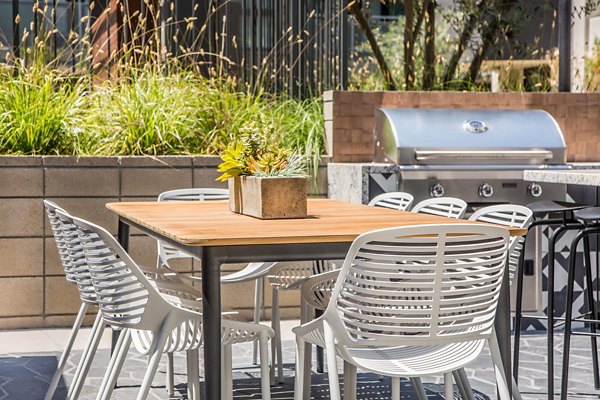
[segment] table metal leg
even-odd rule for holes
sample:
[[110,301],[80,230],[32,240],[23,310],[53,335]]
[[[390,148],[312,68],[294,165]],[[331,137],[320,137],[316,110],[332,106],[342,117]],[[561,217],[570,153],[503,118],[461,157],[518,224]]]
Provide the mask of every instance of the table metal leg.
[[221,302],[220,275],[220,261],[216,256],[212,248],[204,248],[202,254],[202,277],[203,311],[204,349],[205,396],[202,399],[211,400],[220,400],[221,396]]
[[[130,226],[119,218],[118,227],[118,241],[125,251],[129,251],[129,244]],[[116,347],[117,342],[121,331],[113,329],[112,331],[111,344],[111,357]]]

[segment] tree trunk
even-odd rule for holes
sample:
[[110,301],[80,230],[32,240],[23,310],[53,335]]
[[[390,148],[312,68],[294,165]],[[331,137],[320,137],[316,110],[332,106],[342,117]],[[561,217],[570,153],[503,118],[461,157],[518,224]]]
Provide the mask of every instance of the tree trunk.
[[397,87],[393,78],[392,74],[374,35],[362,10],[358,0],[354,0],[349,3],[349,10],[354,17],[360,29],[362,30],[366,37],[372,50],[384,79],[385,86],[387,90],[396,90]]
[[413,31],[414,23],[414,7],[413,0],[404,0],[405,15],[404,38],[404,68],[405,86],[406,90],[414,90],[414,39]]
[[507,25],[507,21],[503,18],[511,11],[518,2],[517,0],[506,0],[501,3],[496,12],[493,13],[491,21],[485,27],[482,34],[482,42],[480,47],[475,54],[474,58],[469,68],[468,78],[471,82],[475,81],[479,73],[483,61],[489,48],[498,41],[498,37],[502,31]]
[[427,5],[427,9],[425,19],[425,31],[424,58],[423,81],[423,90],[429,90],[433,89],[435,82],[435,75],[436,77],[435,68],[436,55],[435,46],[435,17],[436,1],[430,1]]
[[[466,48],[472,37],[473,32],[476,28],[477,24],[480,19],[475,14],[471,14],[468,19],[460,35],[456,50],[451,57],[444,73],[442,84],[445,84],[453,80],[460,60]],[[484,2],[482,1],[482,7]]]

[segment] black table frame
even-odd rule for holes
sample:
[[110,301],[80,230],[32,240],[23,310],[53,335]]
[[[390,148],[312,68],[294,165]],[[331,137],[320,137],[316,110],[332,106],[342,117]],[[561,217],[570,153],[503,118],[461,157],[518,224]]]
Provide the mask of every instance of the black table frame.
[[[344,259],[352,242],[298,243],[256,245],[236,245],[190,246],[166,237],[127,218],[119,215],[118,240],[125,250],[128,250],[130,226],[144,233],[176,248],[201,261],[201,275],[202,279],[205,381],[204,392],[202,398],[208,400],[221,400],[221,290],[220,273],[221,265],[225,263],[272,262],[281,261],[302,261]],[[511,362],[509,273],[505,273],[501,290],[495,325],[509,389],[511,388],[512,366]],[[210,369],[205,363],[210,360]]]

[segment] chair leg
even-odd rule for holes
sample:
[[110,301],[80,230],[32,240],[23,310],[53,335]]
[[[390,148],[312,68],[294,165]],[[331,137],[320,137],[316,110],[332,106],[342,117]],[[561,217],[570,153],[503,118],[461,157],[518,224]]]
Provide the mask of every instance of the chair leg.
[[187,359],[187,370],[188,400],[200,400],[199,368],[199,353],[197,349],[186,351]]
[[448,373],[444,373],[444,397],[446,400],[449,399],[453,399],[454,397],[453,384],[452,372],[446,372]]
[[68,358],[72,349],[75,340],[79,331],[88,308],[88,303],[82,303],[76,318],[64,350],[57,365],[57,367],[45,396],[44,400],[51,400],[54,394],[61,377]]
[[75,388],[80,377],[83,366],[86,361],[90,349],[94,340],[95,334],[99,326],[102,322],[102,318],[101,311],[98,311],[92,328],[89,336],[85,346],[82,352],[81,356],[74,374],[72,382],[68,390],[67,399],[73,399],[72,395]]
[[522,400],[522,397],[518,388],[518,385],[513,376],[512,378],[512,383],[511,388],[512,398],[515,400]]
[[343,378],[344,382],[343,391],[343,400],[355,400],[357,397],[357,367],[354,365],[345,361],[344,360],[344,365]]
[[225,392],[222,393],[224,400],[233,400],[233,387],[232,364],[232,344],[227,345],[223,346],[224,362],[224,370],[223,379],[225,386]]
[[[592,319],[598,319],[597,308],[594,298],[593,287],[593,282],[590,252],[590,245],[589,236],[587,235],[583,238],[584,252],[584,267],[586,278],[586,289],[588,308]],[[590,336],[591,342],[592,356],[594,379],[594,384],[596,389],[600,389],[600,374],[598,366],[598,355],[597,336]],[[590,323],[589,325],[591,334],[596,334],[597,332],[595,323]]]
[[221,355],[221,390],[221,394],[224,398],[227,391],[226,374],[226,365],[225,356],[226,358],[225,350],[226,349],[222,348]]
[[325,339],[326,347],[325,351],[327,360],[328,368],[327,367],[330,391],[330,400],[341,400],[340,395],[340,388],[337,371],[336,357],[335,342],[331,328],[327,325],[325,325],[324,334],[325,332]]
[[296,336],[296,362],[295,373],[294,396],[294,400],[304,400],[304,389],[305,385],[304,381],[306,377],[305,372],[305,364],[307,361],[305,349],[307,343],[303,340],[300,337]]
[[278,383],[282,384],[284,382],[282,353],[281,342],[280,310],[279,309],[279,295],[277,287],[274,286],[272,292],[272,327],[275,332],[275,335],[271,345],[272,351],[272,369],[271,373],[272,381],[274,381],[275,373],[275,368],[277,371]]
[[167,352],[167,358],[166,381],[166,387],[169,398],[174,396],[174,366],[173,353],[169,352],[168,354]]
[[[495,331],[493,331],[488,341],[492,360],[494,366],[497,384],[498,391],[500,400],[511,400],[511,396],[508,387],[501,355]],[[516,390],[518,391],[518,387]]]
[[565,302],[566,306],[565,315],[563,358],[561,385],[561,400],[567,400],[568,383],[569,361],[570,344],[572,323],[573,294],[575,277],[575,272],[577,249],[578,242],[582,239],[582,231],[576,235],[571,244],[568,261],[567,292]]
[[269,339],[266,332],[261,332],[259,336],[260,363],[261,375],[261,391],[263,400],[270,400],[271,398],[270,386],[269,367],[268,344]]
[[72,387],[72,391],[68,396],[69,399],[78,399],[81,391],[83,388],[85,381],[104,331],[106,326],[100,314],[100,323],[95,328],[91,337],[91,341],[89,344],[88,350],[84,359],[83,356],[78,367],[79,374],[77,374],[77,379]]
[[463,367],[461,369],[453,371],[452,373],[455,381],[461,394],[461,398],[469,400],[475,400],[475,397],[471,387],[467,376]]
[[394,400],[400,400],[400,377],[391,377],[391,399]]
[[304,400],[309,400],[311,395],[311,390],[312,368],[312,344],[304,342],[304,359],[303,364],[304,366],[303,371],[304,379],[303,377],[304,384],[303,391],[304,395]]
[[418,377],[413,377],[415,378],[410,378],[411,385],[412,385],[415,392],[418,400],[427,400],[427,395],[423,386],[421,379]]
[[151,348],[150,356],[145,374],[136,400],[145,400],[147,397],[151,387],[152,381],[156,373],[164,347],[169,337],[169,333],[162,330],[157,333]]
[[116,382],[129,349],[131,345],[131,331],[127,329],[120,334],[108,367],[97,397],[97,400],[109,400],[116,385]]
[[[260,321],[260,316],[263,294],[263,278],[261,277],[256,279],[255,286],[255,299],[253,321],[257,325]],[[258,354],[258,348],[259,344],[258,341],[253,341],[253,350],[252,363],[257,366]]]
[[[316,366],[317,373],[323,373],[324,371],[324,350],[320,346],[316,346],[316,360],[317,368]],[[318,318],[323,315],[324,311],[322,310],[315,310],[315,318]]]

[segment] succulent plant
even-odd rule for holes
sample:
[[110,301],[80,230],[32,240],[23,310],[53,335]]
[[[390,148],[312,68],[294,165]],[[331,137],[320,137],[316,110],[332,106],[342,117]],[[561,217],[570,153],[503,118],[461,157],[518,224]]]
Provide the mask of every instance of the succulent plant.
[[268,125],[260,126],[256,121],[247,124],[240,129],[241,140],[230,144],[225,150],[221,157],[222,161],[217,170],[223,174],[216,179],[222,181],[238,176],[286,177],[293,176],[306,176],[306,164],[304,158],[298,154],[271,144],[268,138],[272,136],[272,130]]

